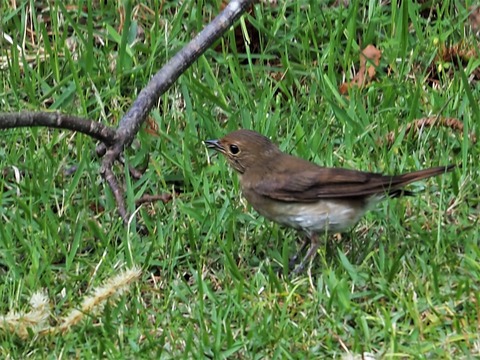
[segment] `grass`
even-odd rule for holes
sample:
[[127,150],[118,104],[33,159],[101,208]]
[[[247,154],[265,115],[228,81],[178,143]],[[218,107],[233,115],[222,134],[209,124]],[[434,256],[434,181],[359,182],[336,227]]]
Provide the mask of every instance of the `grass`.
[[[190,68],[160,100],[149,120],[157,134],[142,130],[126,158],[128,165],[149,165],[142,179],[134,182],[124,171],[129,208],[134,211],[134,200],[144,193],[172,192],[180,183],[182,190],[170,203],[142,206],[128,228],[119,221],[112,195],[99,176],[99,161],[92,156],[96,143],[85,136],[50,129],[21,129],[2,132],[0,154],[0,277],[0,314],[28,310],[30,296],[43,288],[50,300],[51,324],[81,304],[82,298],[120,270],[138,264],[144,272],[136,287],[65,333],[22,339],[10,332],[0,331],[0,356],[7,358],[303,358],[336,358],[370,353],[377,358],[472,358],[480,355],[480,315],[479,186],[479,148],[469,135],[479,136],[479,110],[478,55],[462,63],[437,57],[445,48],[461,42],[478,51],[478,38],[466,28],[469,3],[454,1],[390,4],[354,1],[346,8],[302,1],[255,5],[254,16],[244,17],[259,29],[260,39],[251,38],[250,48],[243,49],[232,31]],[[145,2],[125,7],[115,2],[93,4],[81,0],[70,7],[54,1],[48,11],[24,1],[16,10],[3,3],[0,27],[14,42],[0,41],[0,111],[57,109],[115,125],[149,78],[217,12],[217,3],[200,1]],[[411,186],[419,196],[384,202],[348,233],[330,240],[332,251],[325,244],[309,272],[292,281],[276,274],[298,245],[296,233],[260,218],[241,197],[237,180],[223,159],[210,155],[201,140],[215,138],[241,127],[254,129],[273,139],[283,150],[324,165],[396,173],[449,163],[463,164],[453,173]],[[353,78],[361,49],[371,43],[383,52],[375,80],[363,89],[352,88],[346,96],[340,95],[338,85]],[[412,120],[439,115],[461,120],[463,131],[444,126],[427,127],[416,133],[401,131]],[[137,220],[149,230],[147,236],[134,232]],[[384,140],[394,130],[395,142],[389,147]],[[71,176],[64,171],[74,165],[79,169]]]

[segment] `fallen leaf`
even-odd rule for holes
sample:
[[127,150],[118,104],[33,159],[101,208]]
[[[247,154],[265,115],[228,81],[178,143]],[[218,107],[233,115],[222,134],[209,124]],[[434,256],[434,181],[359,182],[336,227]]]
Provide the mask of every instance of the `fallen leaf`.
[[159,136],[159,127],[157,123],[153,118],[149,116],[147,119],[145,127],[145,132],[146,132],[150,135],[157,137]]
[[[360,66],[359,70],[352,80],[348,83],[344,83],[340,85],[339,90],[342,95],[345,95],[352,86],[363,87],[367,85],[371,81],[375,78],[376,72],[376,68],[379,66],[381,58],[381,51],[377,49],[374,45],[369,45],[360,53]],[[370,65],[367,67],[368,62]]]

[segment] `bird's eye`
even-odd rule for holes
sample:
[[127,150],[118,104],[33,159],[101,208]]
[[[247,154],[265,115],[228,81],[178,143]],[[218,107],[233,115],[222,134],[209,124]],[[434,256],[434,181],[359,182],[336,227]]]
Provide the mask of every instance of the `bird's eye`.
[[231,153],[234,155],[238,154],[240,151],[240,150],[237,145],[231,144],[229,148]]

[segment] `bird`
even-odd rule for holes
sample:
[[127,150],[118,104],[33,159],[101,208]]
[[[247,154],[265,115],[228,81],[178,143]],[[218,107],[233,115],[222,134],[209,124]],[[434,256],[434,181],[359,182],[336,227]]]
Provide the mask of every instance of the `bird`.
[[[260,133],[246,129],[238,129],[219,139],[203,141],[206,146],[224,155],[231,166],[238,174],[241,191],[249,204],[262,216],[281,225],[303,231],[307,236],[301,248],[289,261],[289,267],[293,269],[293,274],[301,274],[307,264],[314,259],[320,244],[320,234],[342,233],[356,224],[368,210],[384,199],[414,194],[402,188],[410,183],[452,171],[456,165],[439,166],[392,176],[343,168],[323,167],[301,158],[284,153],[271,141]],[[309,245],[309,247],[301,262],[295,267],[296,261]]]

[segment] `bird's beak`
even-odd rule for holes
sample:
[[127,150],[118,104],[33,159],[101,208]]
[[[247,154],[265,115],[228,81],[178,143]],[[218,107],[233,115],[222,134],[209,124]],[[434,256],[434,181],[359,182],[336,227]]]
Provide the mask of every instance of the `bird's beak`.
[[214,139],[216,140],[205,140],[204,142],[207,147],[211,149],[218,150],[216,151],[224,152],[224,147],[223,147],[218,139]]

